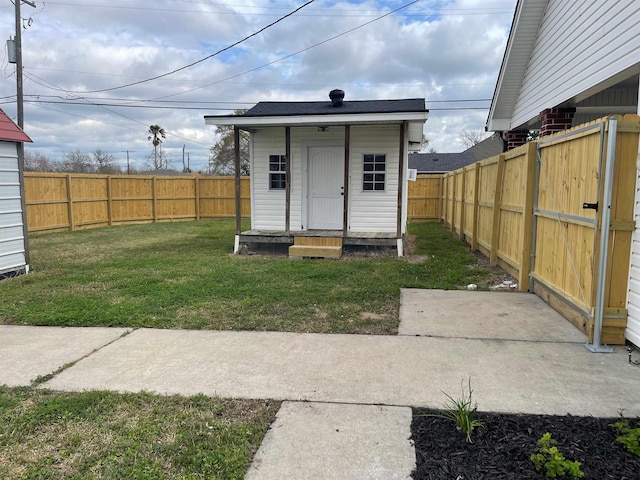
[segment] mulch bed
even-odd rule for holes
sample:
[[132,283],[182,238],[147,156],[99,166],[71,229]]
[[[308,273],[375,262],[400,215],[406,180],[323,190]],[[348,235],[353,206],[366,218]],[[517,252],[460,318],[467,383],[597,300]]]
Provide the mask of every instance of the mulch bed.
[[[640,479],[640,458],[626,451],[623,445],[616,442],[616,430],[609,426],[620,418],[605,418],[514,414],[478,413],[478,417],[485,425],[484,431],[478,434],[474,432],[472,445],[467,443],[464,434],[456,430],[455,425],[449,420],[422,415],[437,413],[434,409],[414,409],[411,430],[417,458],[417,466],[411,477],[416,480],[461,480],[542,479],[547,478],[544,473],[538,473],[530,459],[531,454],[537,451],[536,441],[547,431],[557,442],[557,447],[567,460],[581,462],[584,479],[603,480],[607,479],[624,480]],[[638,419],[628,419],[632,428],[636,426]]]

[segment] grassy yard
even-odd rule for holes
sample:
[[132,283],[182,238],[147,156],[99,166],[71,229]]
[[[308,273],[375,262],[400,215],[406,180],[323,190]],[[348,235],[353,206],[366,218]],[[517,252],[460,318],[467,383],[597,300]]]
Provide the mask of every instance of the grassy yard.
[[191,478],[208,478],[225,480],[242,479],[279,407],[279,402],[267,401],[228,400],[198,396],[188,398],[177,396],[165,397],[148,394],[118,394],[110,392],[61,393],[25,388],[8,388],[0,386],[0,478],[45,479],[99,478],[108,479],[134,478],[138,479]]
[[265,330],[300,332],[390,334],[397,332],[400,288],[426,288],[455,289],[470,283],[485,285],[498,270],[476,265],[474,256],[438,224],[413,224],[410,229],[416,240],[413,255],[404,259],[384,257],[346,257],[339,261],[321,260],[291,261],[285,257],[237,256],[231,254],[234,226],[229,220],[123,226],[35,236],[30,239],[32,274],[0,282],[0,323],[11,324],[77,326],[117,326],[200,329]]

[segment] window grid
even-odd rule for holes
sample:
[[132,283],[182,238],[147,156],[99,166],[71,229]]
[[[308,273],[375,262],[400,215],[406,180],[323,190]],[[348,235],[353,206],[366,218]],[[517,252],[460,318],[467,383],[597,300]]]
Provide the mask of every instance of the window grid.
[[363,191],[385,191],[386,169],[386,154],[365,154],[363,160]]
[[281,190],[286,188],[286,156],[282,155],[269,155],[269,184],[271,190]]

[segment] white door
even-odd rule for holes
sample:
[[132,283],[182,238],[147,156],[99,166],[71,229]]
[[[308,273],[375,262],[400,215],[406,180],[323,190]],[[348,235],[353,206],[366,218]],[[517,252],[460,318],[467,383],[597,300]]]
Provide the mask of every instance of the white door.
[[342,229],[343,221],[344,191],[343,187],[344,175],[344,149],[339,147],[310,147],[308,158],[308,229]]

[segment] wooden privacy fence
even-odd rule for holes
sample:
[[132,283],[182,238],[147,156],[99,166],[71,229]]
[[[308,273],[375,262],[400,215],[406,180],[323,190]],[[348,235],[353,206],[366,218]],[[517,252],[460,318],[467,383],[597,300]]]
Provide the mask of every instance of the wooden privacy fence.
[[[28,229],[29,233],[63,231],[135,223],[194,220],[204,218],[222,218],[235,216],[235,188],[234,177],[228,176],[209,177],[197,176],[149,176],[66,174],[43,172],[25,172],[25,195]],[[409,182],[408,192],[410,221],[439,221],[440,216],[442,175],[420,175],[415,182]],[[241,215],[250,217],[250,196],[249,177],[241,177]]]
[[[234,177],[93,175],[25,172],[25,200],[29,233],[71,230],[115,225],[129,223],[141,223],[194,220],[204,218],[235,217],[235,188]],[[241,207],[243,216],[250,216],[249,177],[241,178]]]
[[[540,140],[445,175],[443,181],[443,198],[442,221],[460,237],[516,277],[521,291],[533,291],[586,333],[592,342],[594,329],[602,215],[608,136],[610,121],[604,118]],[[618,116],[610,214],[609,242],[606,263],[602,343],[623,344],[627,317],[626,300],[631,240],[634,228],[633,213],[640,118],[636,115]]]
[[417,176],[417,180],[408,182],[408,221],[413,222],[440,221],[442,204],[442,174],[422,174]]

